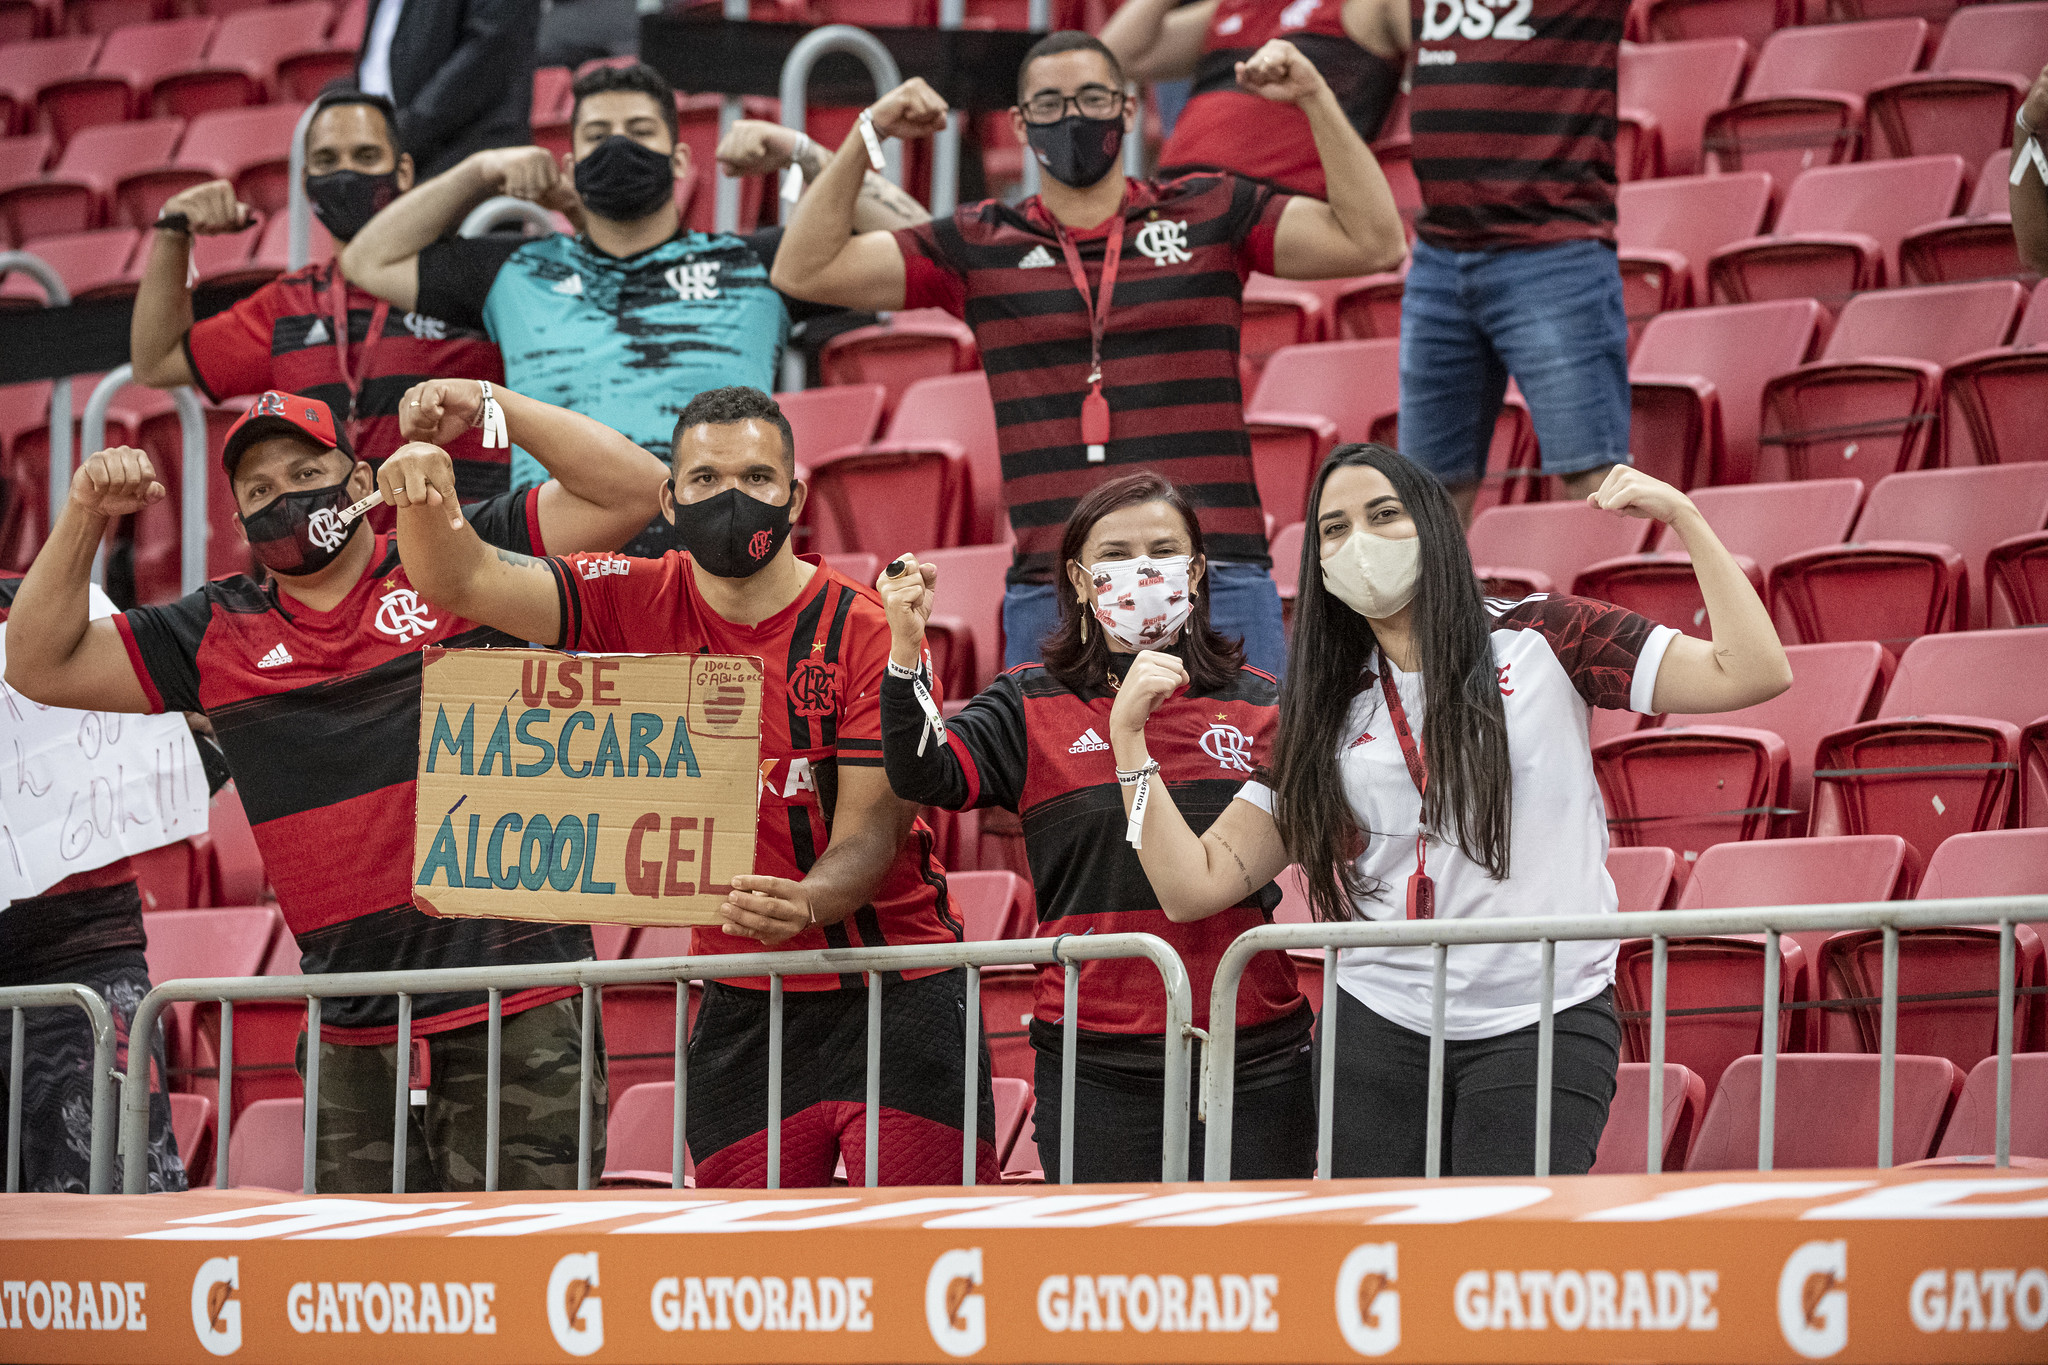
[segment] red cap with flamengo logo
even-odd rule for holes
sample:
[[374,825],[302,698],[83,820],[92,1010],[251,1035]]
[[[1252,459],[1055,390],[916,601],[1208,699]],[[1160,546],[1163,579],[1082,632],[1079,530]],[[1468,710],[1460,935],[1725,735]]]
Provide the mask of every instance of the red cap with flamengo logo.
[[231,478],[241,455],[253,442],[280,435],[297,435],[307,437],[327,448],[338,449],[354,458],[345,436],[338,430],[328,405],[318,399],[273,390],[263,393],[241,418],[236,421],[226,435],[222,458],[223,468]]

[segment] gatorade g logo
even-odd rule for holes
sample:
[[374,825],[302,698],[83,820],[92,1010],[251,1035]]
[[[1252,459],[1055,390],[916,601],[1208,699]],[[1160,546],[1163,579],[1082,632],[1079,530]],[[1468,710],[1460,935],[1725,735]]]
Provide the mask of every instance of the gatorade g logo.
[[836,708],[837,680],[832,666],[820,660],[805,659],[788,675],[787,688],[795,714],[808,719],[832,715]]
[[236,1296],[238,1285],[238,1257],[215,1257],[204,1262],[194,1279],[191,1298],[191,1311],[194,1330],[202,1347],[213,1356],[230,1356],[242,1346],[241,1304]]
[[1336,1311],[1341,1333],[1352,1350],[1369,1357],[1381,1357],[1400,1345],[1400,1293],[1392,1287],[1398,1280],[1396,1243],[1362,1244],[1351,1251],[1340,1267],[1336,1285]]
[[950,1356],[964,1358],[983,1350],[987,1340],[985,1300],[979,1290],[983,1283],[982,1251],[978,1248],[949,1250],[936,1259],[928,1275],[925,1297],[927,1324],[935,1343]]
[[599,1285],[598,1255],[593,1252],[567,1254],[555,1263],[548,1282],[546,1308],[548,1322],[556,1343],[571,1355],[582,1357],[592,1355],[604,1345],[604,1337],[601,1301],[596,1292]]
[[1788,1346],[1807,1359],[1824,1359],[1840,1353],[1848,1343],[1848,1317],[1846,1241],[1809,1241],[1793,1251],[1782,1269],[1778,1285],[1777,1303],[1779,1326]]

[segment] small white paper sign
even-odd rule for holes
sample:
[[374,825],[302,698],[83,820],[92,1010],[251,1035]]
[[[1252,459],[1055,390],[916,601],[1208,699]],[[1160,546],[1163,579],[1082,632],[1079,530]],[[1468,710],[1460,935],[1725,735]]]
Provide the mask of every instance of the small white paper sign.
[[[45,707],[0,682],[0,904],[40,894],[66,877],[206,831],[209,788],[198,752],[182,713],[153,716]],[[114,614],[114,604],[96,587],[92,588],[90,617],[98,619]],[[0,669],[4,669],[6,625],[0,622]]]

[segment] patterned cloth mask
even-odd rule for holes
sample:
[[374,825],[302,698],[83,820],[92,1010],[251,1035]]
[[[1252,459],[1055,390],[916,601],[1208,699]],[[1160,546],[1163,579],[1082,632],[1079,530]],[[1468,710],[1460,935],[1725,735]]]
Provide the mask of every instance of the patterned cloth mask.
[[328,487],[283,493],[255,513],[243,515],[241,521],[252,550],[271,572],[284,575],[305,575],[319,571],[333,561],[362,523],[343,520],[340,513],[352,503],[346,479]]
[[1099,563],[1088,568],[1095,592],[1094,616],[1110,637],[1131,648],[1155,648],[1172,642],[1192,612],[1193,600],[1189,584],[1191,555],[1156,558],[1147,557]]

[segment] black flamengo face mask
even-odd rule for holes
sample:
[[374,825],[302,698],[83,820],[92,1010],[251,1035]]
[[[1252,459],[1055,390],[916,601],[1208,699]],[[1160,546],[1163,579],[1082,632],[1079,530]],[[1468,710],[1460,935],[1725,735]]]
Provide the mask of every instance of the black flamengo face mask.
[[1073,114],[1051,124],[1026,124],[1027,139],[1041,167],[1056,180],[1073,188],[1085,188],[1102,180],[1115,166],[1123,144],[1125,130],[1122,116],[1106,119],[1092,119]]
[[705,570],[721,578],[747,579],[766,565],[778,552],[792,530],[789,514],[793,503],[768,504],[735,488],[694,503],[674,502],[674,538],[678,547],[688,552]]
[[396,171],[375,175],[352,170],[342,170],[323,175],[306,177],[305,188],[314,212],[335,240],[345,242],[353,239],[373,217],[396,198],[399,192]]
[[257,557],[273,573],[290,576],[311,574],[329,565],[363,524],[361,520],[344,524],[339,513],[352,503],[346,480],[328,487],[283,493],[255,513],[241,516],[244,531]]
[[674,169],[671,155],[655,151],[623,135],[611,135],[575,165],[575,188],[586,209],[612,222],[630,222],[650,216],[674,195]]

